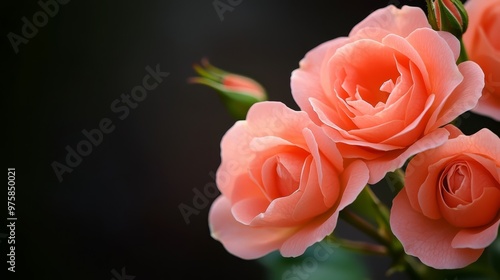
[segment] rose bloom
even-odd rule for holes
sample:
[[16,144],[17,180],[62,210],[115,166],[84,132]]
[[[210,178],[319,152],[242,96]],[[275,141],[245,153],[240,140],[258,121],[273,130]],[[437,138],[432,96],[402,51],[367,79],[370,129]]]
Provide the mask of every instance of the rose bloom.
[[424,264],[439,269],[452,269],[464,267],[476,261],[481,255],[485,248],[495,240],[499,229],[500,217],[500,138],[486,128],[470,136],[465,136],[456,128],[449,126],[453,138],[441,146],[416,155],[408,164],[405,177],[405,186],[394,199],[390,215],[390,222],[393,232],[401,242],[407,254],[418,257]]
[[221,164],[217,172],[216,181],[221,194],[213,203],[209,213],[209,223],[212,237],[221,242],[227,251],[243,259],[256,259],[278,249],[283,256],[299,256],[309,247],[331,233],[336,225],[339,211],[354,201],[368,181],[368,171],[366,165],[360,160],[345,164],[335,145],[318,126],[313,123],[305,112],[293,111],[280,102],[265,101],[254,104],[248,112],[246,120],[236,122],[223,137],[221,144]]
[[464,33],[463,40],[470,59],[478,63],[482,68],[485,74],[486,85],[483,91],[483,95],[479,101],[478,106],[472,110],[479,114],[491,117],[497,121],[500,121],[500,29],[500,0],[469,0],[465,2],[465,7],[469,17],[469,23],[467,31]]
[[402,166],[411,155],[440,145],[446,141],[449,132],[441,128],[463,113],[475,107],[484,85],[484,74],[476,63],[469,61],[456,65],[460,50],[459,41],[449,33],[432,30],[422,9],[408,6],[399,9],[392,5],[374,12],[352,29],[348,37],[340,37],[324,43],[311,50],[300,62],[300,68],[293,71],[291,79],[292,94],[301,109],[307,112],[315,123],[321,125],[330,138],[336,142],[339,150],[347,158],[359,158],[366,162],[370,172],[369,184],[377,183],[386,173]]

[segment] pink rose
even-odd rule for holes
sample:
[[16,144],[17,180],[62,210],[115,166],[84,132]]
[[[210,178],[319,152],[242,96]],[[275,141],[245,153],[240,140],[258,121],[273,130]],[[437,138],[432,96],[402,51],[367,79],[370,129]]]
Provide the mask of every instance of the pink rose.
[[342,158],[334,143],[311,121],[306,113],[291,110],[281,103],[265,101],[254,104],[249,111],[246,120],[237,122],[227,131],[221,142],[221,164],[217,172],[216,182],[222,194],[214,202],[208,215],[212,237],[220,241],[229,252],[243,259],[255,259],[279,249],[283,256],[299,256],[309,247],[331,233],[336,225],[339,211],[354,201],[368,181],[368,171],[366,165],[360,161],[355,161],[345,166]]
[[324,43],[310,51],[300,63],[300,68],[293,71],[291,79],[292,94],[301,109],[307,112],[316,124],[321,125],[330,138],[336,142],[339,150],[345,158],[357,158],[365,161],[370,171],[369,184],[377,183],[386,173],[402,166],[411,155],[440,145],[446,141],[448,132],[440,127],[450,122],[463,113],[475,107],[484,86],[484,76],[479,66],[470,61],[455,65],[460,51],[459,41],[449,33],[432,30],[422,9],[408,6],[399,9],[392,5],[374,12],[353,28],[348,37],[342,37]]
[[469,0],[465,3],[465,7],[469,16],[469,23],[467,31],[464,33],[463,40],[470,59],[478,63],[482,68],[485,74],[486,85],[483,91],[483,95],[473,112],[490,117],[500,122],[500,25],[500,0]]
[[[409,163],[405,177],[405,187],[394,199],[390,215],[390,222],[393,232],[401,242],[407,254],[418,257],[424,264],[439,269],[451,269],[464,267],[476,261],[480,256],[485,248],[495,240],[499,229],[500,217],[500,138],[487,129],[483,129],[470,136],[461,135],[448,141],[441,146],[416,155]],[[455,128],[451,135],[456,136],[461,133]]]

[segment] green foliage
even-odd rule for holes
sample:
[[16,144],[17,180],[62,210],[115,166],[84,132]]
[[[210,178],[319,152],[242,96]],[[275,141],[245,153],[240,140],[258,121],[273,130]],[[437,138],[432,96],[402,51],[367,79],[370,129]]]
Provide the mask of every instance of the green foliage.
[[281,256],[279,252],[274,252],[258,260],[268,269],[268,280],[328,280],[337,279],[350,280],[369,279],[367,270],[359,256],[355,253],[341,248],[323,241],[308,248],[304,254],[298,257],[292,258],[285,258]]

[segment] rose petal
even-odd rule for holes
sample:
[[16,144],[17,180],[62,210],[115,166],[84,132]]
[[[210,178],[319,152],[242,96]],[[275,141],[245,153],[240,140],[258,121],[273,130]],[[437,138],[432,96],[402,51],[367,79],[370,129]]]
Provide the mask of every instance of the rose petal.
[[[247,168],[249,174],[253,180],[261,189],[263,193],[270,201],[275,198],[288,195],[298,187],[298,184],[292,183],[300,181],[300,175],[303,163],[305,159],[309,154],[302,149],[291,146],[278,148],[270,149],[264,153],[260,153]],[[285,176],[285,172],[290,178],[290,185],[282,188],[280,188],[283,178],[277,173],[281,171],[283,176]]]
[[438,33],[446,42],[449,46],[452,51],[453,51],[455,60],[458,60],[460,53],[460,49],[461,49],[460,45],[460,41],[452,34],[448,32],[442,31],[438,31]]
[[483,195],[478,198],[471,203],[464,205],[460,205],[454,208],[448,207],[442,203],[440,203],[440,209],[443,216],[450,224],[458,228],[479,227],[483,226],[493,220],[497,215],[500,209],[500,189],[489,187],[491,188],[485,188]]
[[374,184],[380,181],[388,171],[392,171],[400,167],[405,163],[407,159],[416,154],[426,150],[434,148],[441,145],[446,141],[449,134],[446,129],[441,128],[434,131],[418,140],[412,145],[402,152],[386,152],[383,156],[366,162],[370,172],[370,177],[369,184]]
[[251,136],[247,131],[247,124],[242,121],[237,121],[226,133],[222,138],[221,143],[221,157],[223,160],[217,171],[216,178],[216,182],[219,189],[223,194],[229,197],[232,195],[233,187],[238,176],[246,171],[246,168],[253,159],[254,155],[245,143],[250,143]]
[[339,151],[337,147],[332,141],[324,132],[320,127],[316,126],[309,126],[308,128],[312,133],[317,144],[322,157],[324,157],[333,165],[335,169],[340,171],[344,169],[343,162],[343,158]]
[[302,110],[308,113],[311,119],[318,124],[320,123],[309,102],[309,98],[313,97],[323,101],[324,97],[324,93],[321,85],[319,72],[320,73],[321,66],[327,52],[334,51],[348,42],[348,38],[341,37],[321,44],[308,52],[300,62],[300,68],[293,71],[291,75],[291,85],[292,95],[295,101]]
[[308,226],[302,229],[296,233],[284,243],[281,249],[282,256],[298,256],[302,254],[307,247],[307,244],[311,245],[322,240],[325,236],[330,234],[336,227],[338,216],[338,212],[354,201],[364,187],[368,178],[368,171],[365,164],[360,161],[355,161],[347,167],[342,176],[342,184],[345,185],[345,189],[342,195],[341,200],[336,210],[332,213],[327,213],[311,222]]
[[400,9],[392,5],[390,5],[385,8],[380,9],[375,11],[355,26],[350,32],[349,37],[354,39],[363,38],[367,38],[374,39],[379,41],[388,34],[394,34],[405,37],[417,28],[425,27],[429,28],[430,26],[424,12],[419,7],[404,6]]
[[[439,181],[441,173],[450,159],[449,157],[444,157],[433,163],[426,156],[429,154],[424,152],[418,155],[410,161],[405,178],[405,187],[407,187],[407,193],[413,208],[421,212],[425,216],[432,219],[438,219],[442,218],[438,202],[438,193],[440,188]],[[415,170],[419,170],[416,172],[412,172]],[[422,179],[417,177],[422,176]]]
[[296,232],[289,238],[284,242],[280,249],[282,256],[287,257],[296,257],[302,255],[308,247],[322,240],[334,230],[336,226],[338,218],[338,212],[334,212],[333,214],[326,214],[322,216],[331,215],[326,220],[322,217],[313,220],[307,225]]
[[491,244],[497,237],[498,232],[500,224],[500,217],[498,217],[494,223],[493,221],[490,225],[478,228],[464,229],[460,230],[453,240],[452,243],[452,247],[457,248],[463,248],[480,249],[485,248]]
[[255,217],[249,224],[250,226],[255,227],[293,227],[301,225],[301,221],[293,220],[293,214],[295,210],[296,206],[298,202],[302,196],[302,192],[296,191],[287,197],[283,197],[275,199],[268,205],[267,209]]
[[[304,129],[303,133],[307,143],[308,143],[309,149],[313,157],[318,176],[319,187],[322,194],[322,198],[319,197],[315,200],[319,202],[321,198],[325,206],[327,207],[331,207],[337,199],[339,194],[339,188],[338,175],[339,171],[332,163],[325,159],[322,153],[320,153],[318,143],[314,136],[312,131],[308,129]],[[336,163],[337,165],[344,160],[340,159],[339,158],[339,162]],[[342,172],[343,167],[339,166],[338,167]],[[323,136],[323,133],[318,134]]]
[[485,74],[485,80],[486,84],[483,90],[483,94],[477,105],[472,111],[477,114],[489,117],[500,122],[500,73],[498,70],[500,67],[500,39],[497,35],[500,29],[500,22],[499,18],[500,12],[500,6],[498,0],[469,0],[465,2],[465,7],[469,17],[469,22],[467,30],[464,34],[463,41],[470,60],[477,62],[481,67]]
[[413,144],[415,140],[419,138],[423,131],[423,125],[426,121],[427,117],[427,111],[431,108],[432,104],[435,99],[435,95],[429,95],[425,101],[424,107],[422,109],[420,114],[413,120],[405,126],[398,132],[387,138],[382,142],[387,144],[394,143],[400,143],[400,145],[407,146]]
[[390,223],[394,234],[402,243],[407,254],[417,257],[426,265],[430,266],[437,269],[452,269],[465,267],[474,262],[481,256],[483,249],[455,248],[451,246],[452,242],[459,230],[451,226],[441,219],[435,220],[429,219],[424,216],[413,209],[410,205],[405,189],[398,193],[393,202],[390,215]]
[[449,139],[453,139],[461,135],[463,135],[462,131],[455,126],[451,124],[449,124],[444,127],[444,128],[448,130],[450,134]]
[[264,212],[268,205],[269,205],[269,201],[260,188],[256,185],[254,181],[250,179],[248,175],[241,175],[235,180],[235,184],[239,188],[234,188],[231,194],[230,198],[233,203],[234,207],[232,209],[233,214],[238,221],[242,223],[247,224],[257,215]]
[[357,160],[351,163],[347,166],[345,170],[342,174],[341,180],[342,184],[345,188],[341,196],[341,199],[337,207],[338,212],[343,209],[347,206],[354,202],[354,201],[366,185],[369,177],[369,171],[365,163],[361,161]]
[[474,108],[476,105],[484,86],[484,75],[480,67],[475,63],[471,61],[466,61],[457,66],[464,78],[462,82],[456,87],[448,98],[442,103],[440,108],[430,119],[429,124],[434,124],[427,127],[426,131],[432,130],[436,128],[452,121],[463,113]]
[[260,102],[253,105],[248,111],[246,119],[247,128],[252,137],[274,136],[278,136],[283,139],[293,143],[296,145],[300,144],[296,136],[301,134],[302,129],[311,123],[311,120],[305,112],[295,111],[289,108],[284,104],[280,102],[270,101]]
[[[362,147],[369,148],[365,151],[369,153],[368,149],[370,149],[376,153],[372,154],[375,156],[380,156],[380,151],[389,151],[404,148],[404,147],[378,143],[373,143],[365,141],[359,139],[352,140],[343,136],[339,131],[327,126],[324,126],[323,129],[330,139],[337,143],[337,148],[338,146],[340,152],[346,157],[350,157],[345,149],[341,148],[346,146],[350,149],[354,149]],[[353,153],[355,158],[357,153]],[[322,112],[318,115],[322,116]],[[348,144],[342,146],[341,144]],[[326,125],[330,125],[327,122]],[[354,135],[352,138],[356,138]],[[360,157],[359,155],[356,157]]]
[[318,170],[319,166],[317,166],[313,158],[309,164],[310,165],[304,165],[305,169],[309,168],[309,172],[308,176],[302,176],[301,181],[300,192],[302,192],[302,197],[297,203],[293,213],[293,219],[300,221],[305,219],[312,218],[324,212],[328,209],[324,203],[323,196],[318,179]]
[[294,229],[286,228],[249,227],[240,223],[235,220],[230,211],[231,205],[228,199],[223,196],[219,196],[214,202],[211,207],[209,214],[209,222],[211,234],[213,238],[220,241],[228,252],[243,259],[254,259],[259,258],[279,248],[283,243],[285,238],[293,233]]

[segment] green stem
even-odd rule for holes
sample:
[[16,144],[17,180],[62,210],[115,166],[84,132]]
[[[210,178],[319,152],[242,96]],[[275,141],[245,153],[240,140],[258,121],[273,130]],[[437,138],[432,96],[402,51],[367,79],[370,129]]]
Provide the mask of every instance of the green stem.
[[368,185],[367,185],[364,190],[368,195],[370,197],[373,204],[373,207],[376,212],[376,216],[380,221],[384,231],[390,231],[390,212],[386,205],[380,201],[380,200]]
[[410,256],[403,254],[399,260],[401,264],[399,268],[395,267],[387,272],[389,275],[394,272],[400,270],[406,272],[410,278],[415,280],[432,279],[436,279],[436,275],[432,275],[428,267],[427,267]]
[[369,254],[374,255],[388,255],[388,249],[384,246],[363,242],[348,240],[332,236],[328,236],[326,241],[347,249],[357,252]]
[[457,64],[459,64],[465,61],[467,61],[469,60],[467,52],[465,46],[461,37],[459,38],[458,38],[460,42],[460,55],[457,61]]
[[357,228],[366,234],[387,247],[392,243],[387,237],[383,235],[371,224],[353,212],[347,209],[340,212],[340,217],[345,221]]
[[[365,253],[380,255],[389,255],[393,260],[393,266],[387,271],[388,275],[398,271],[407,273],[411,279],[419,280],[420,279],[432,279],[432,270],[411,256],[406,254],[402,245],[392,232],[390,226],[390,212],[388,208],[376,195],[372,190],[368,184],[364,189],[362,195],[366,198],[362,201],[372,210],[371,215],[377,221],[378,227],[369,222],[349,209],[345,209],[340,212],[340,217],[345,221],[366,234],[382,245],[372,244],[348,240],[345,240],[330,236],[330,240],[343,247],[355,251]],[[391,181],[399,191],[404,185],[404,172],[401,168],[389,174]]]

